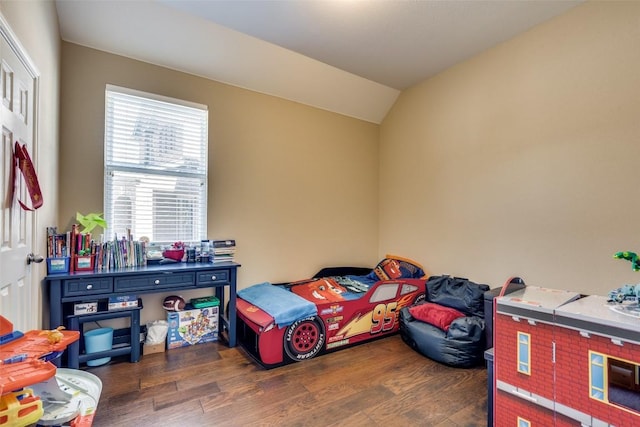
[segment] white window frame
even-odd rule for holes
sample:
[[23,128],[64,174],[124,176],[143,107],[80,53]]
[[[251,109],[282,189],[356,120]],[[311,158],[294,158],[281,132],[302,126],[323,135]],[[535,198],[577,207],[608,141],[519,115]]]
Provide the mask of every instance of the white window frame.
[[[105,240],[119,238],[130,229],[134,239],[149,237],[152,242],[161,245],[167,245],[179,241],[186,243],[196,242],[207,238],[208,124],[208,110],[206,105],[199,104],[108,84],[105,91],[104,192],[104,215],[107,225]],[[116,213],[118,198],[128,200],[132,207],[130,217]],[[146,141],[138,133],[142,118],[153,124],[144,129],[153,141]],[[134,108],[130,114],[120,107],[125,106]],[[148,110],[136,110],[141,106],[146,106]],[[135,149],[141,156],[136,158]]]

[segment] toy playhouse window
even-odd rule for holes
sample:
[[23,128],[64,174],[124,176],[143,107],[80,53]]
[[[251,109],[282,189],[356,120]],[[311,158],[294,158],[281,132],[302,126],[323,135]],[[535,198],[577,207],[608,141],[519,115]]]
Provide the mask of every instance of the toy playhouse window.
[[517,420],[517,427],[531,427],[531,423],[530,421],[520,417],[518,417]]
[[640,413],[640,365],[637,363],[596,352],[589,352],[590,368],[590,397],[594,399]]
[[518,362],[517,371],[527,375],[531,375],[530,368],[530,362],[531,358],[530,355],[531,351],[530,346],[530,341],[531,339],[530,334],[522,332],[518,332],[517,337],[518,341],[517,354],[517,358]]

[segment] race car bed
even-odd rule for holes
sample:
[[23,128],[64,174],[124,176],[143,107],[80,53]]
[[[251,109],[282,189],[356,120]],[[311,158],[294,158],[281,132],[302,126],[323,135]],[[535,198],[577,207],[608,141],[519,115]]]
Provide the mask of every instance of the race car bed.
[[237,306],[237,334],[240,344],[266,369],[297,361],[307,360],[316,356],[396,333],[399,327],[398,314],[402,308],[423,300],[425,296],[426,275],[421,265],[411,260],[388,255],[374,269],[352,268],[348,267],[324,269],[309,279],[283,284],[262,283],[238,291]]

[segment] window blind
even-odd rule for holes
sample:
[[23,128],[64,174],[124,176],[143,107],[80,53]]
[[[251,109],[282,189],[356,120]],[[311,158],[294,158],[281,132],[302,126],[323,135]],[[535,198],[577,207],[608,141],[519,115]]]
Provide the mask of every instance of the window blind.
[[115,86],[107,85],[105,96],[105,171],[105,217],[108,227],[105,238],[110,239],[131,232],[136,239],[146,235],[153,243],[168,244],[176,241],[193,242],[206,238],[208,116],[206,106],[158,96]]

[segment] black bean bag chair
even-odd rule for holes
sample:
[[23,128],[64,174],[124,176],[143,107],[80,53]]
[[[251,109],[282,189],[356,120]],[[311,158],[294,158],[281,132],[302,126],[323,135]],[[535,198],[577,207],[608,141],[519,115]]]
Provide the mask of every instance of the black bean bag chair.
[[400,312],[400,333],[403,340],[411,347],[426,357],[450,366],[461,367],[473,367],[482,363],[485,346],[484,293],[491,288],[487,285],[474,283],[466,279],[447,276],[432,276],[427,283],[426,301],[404,308]]

